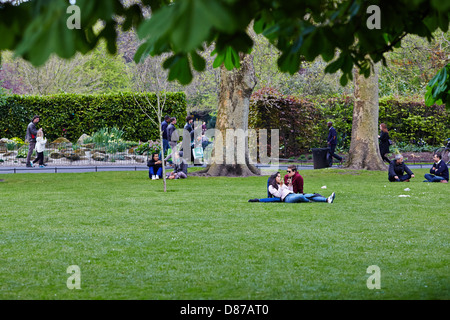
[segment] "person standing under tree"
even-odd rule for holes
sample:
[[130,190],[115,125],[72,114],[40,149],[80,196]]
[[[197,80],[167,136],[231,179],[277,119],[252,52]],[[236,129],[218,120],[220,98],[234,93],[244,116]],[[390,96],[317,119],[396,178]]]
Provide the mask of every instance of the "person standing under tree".
[[25,140],[29,142],[29,148],[26,160],[26,167],[31,167],[33,166],[31,162],[31,157],[36,145],[36,141],[37,131],[36,125],[40,120],[39,116],[35,115],[30,123],[29,123],[27,128]]
[[337,133],[335,129],[332,125],[332,124],[331,120],[327,123],[328,129],[329,127],[329,132],[328,136],[327,141],[329,152],[328,157],[329,165],[331,168],[333,161],[333,157],[337,159],[341,164],[343,160],[343,158],[336,154],[335,155],[335,151],[337,144]]
[[389,164],[390,162],[389,158],[385,156],[390,152],[389,148],[390,146],[390,142],[389,133],[386,124],[382,123],[381,122],[380,127],[381,132],[379,136],[379,147],[381,156],[383,160]]

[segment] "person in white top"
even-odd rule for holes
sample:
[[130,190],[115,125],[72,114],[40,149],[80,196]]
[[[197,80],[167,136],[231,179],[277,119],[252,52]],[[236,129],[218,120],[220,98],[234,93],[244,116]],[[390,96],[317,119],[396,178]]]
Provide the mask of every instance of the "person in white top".
[[39,162],[39,167],[44,167],[47,165],[45,164],[44,163],[44,152],[47,141],[44,137],[44,135],[42,129],[43,128],[40,128],[37,133],[36,138],[36,146],[35,148],[37,153],[37,157],[33,162],[33,164]]
[[310,194],[298,194],[294,193],[291,186],[284,185],[279,172],[277,172],[270,177],[269,183],[268,190],[270,194],[281,199],[281,201],[288,203],[309,202],[322,202],[333,203],[335,196],[334,192],[327,198],[318,195]]

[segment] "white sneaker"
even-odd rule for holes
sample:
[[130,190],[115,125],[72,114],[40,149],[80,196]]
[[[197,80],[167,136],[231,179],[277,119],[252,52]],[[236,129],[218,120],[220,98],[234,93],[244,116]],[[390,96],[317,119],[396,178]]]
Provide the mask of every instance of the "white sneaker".
[[335,196],[335,192],[334,192],[327,198],[327,202],[329,203],[333,203]]
[[158,175],[155,175],[155,180],[159,180],[160,179]]
[[155,175],[152,175],[152,180],[156,180]]

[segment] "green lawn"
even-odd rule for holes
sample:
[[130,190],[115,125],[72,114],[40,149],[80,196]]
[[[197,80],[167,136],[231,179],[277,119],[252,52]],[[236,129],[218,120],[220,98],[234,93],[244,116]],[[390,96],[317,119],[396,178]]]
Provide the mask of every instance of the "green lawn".
[[[450,184],[422,183],[423,174],[429,169],[414,170],[417,177],[409,183],[388,183],[386,172],[350,171],[336,169],[302,170],[306,192],[318,192],[327,196],[334,190],[337,195],[334,204],[318,203],[287,204],[283,203],[248,203],[247,199],[266,196],[266,177],[234,178],[210,178],[190,177],[186,180],[168,181],[168,193],[162,192],[162,181],[149,181],[147,172],[119,172],[36,174],[10,174],[1,176],[0,189],[0,299],[271,299],[450,299],[449,242],[449,224]],[[66,270],[72,265],[78,265],[81,271],[81,289],[68,290],[67,281],[70,275]],[[380,269],[381,289],[367,289],[367,267],[377,265]]]

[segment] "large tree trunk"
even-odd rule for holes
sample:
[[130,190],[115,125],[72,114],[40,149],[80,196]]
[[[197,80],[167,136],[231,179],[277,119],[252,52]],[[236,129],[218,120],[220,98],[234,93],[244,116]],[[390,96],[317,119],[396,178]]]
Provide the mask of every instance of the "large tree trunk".
[[356,69],[354,73],[354,104],[351,142],[347,167],[353,169],[378,170],[386,170],[387,168],[381,158],[378,141],[378,116],[379,112],[378,93],[378,65],[374,65],[374,69],[370,76],[366,78]]
[[253,57],[250,55],[240,54],[241,68],[229,71],[222,64],[220,72],[221,72],[218,112],[215,129],[220,132],[223,139],[217,139],[217,132],[214,146],[212,160],[206,169],[198,173],[199,175],[220,176],[243,176],[260,175],[260,170],[249,161],[248,143],[248,139],[241,140],[236,138],[230,133],[230,129],[247,134],[248,126],[249,104],[252,93],[257,81],[256,78],[253,63]]

